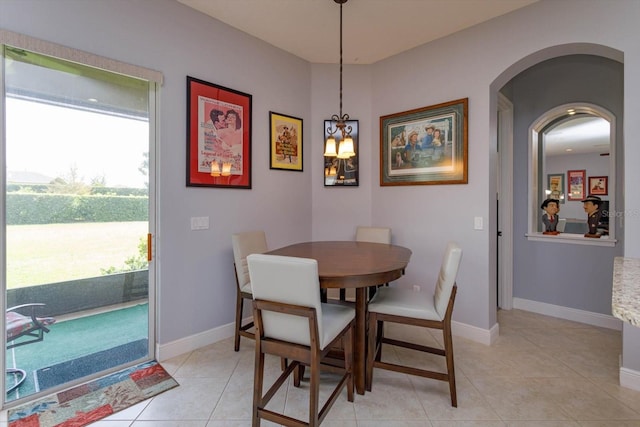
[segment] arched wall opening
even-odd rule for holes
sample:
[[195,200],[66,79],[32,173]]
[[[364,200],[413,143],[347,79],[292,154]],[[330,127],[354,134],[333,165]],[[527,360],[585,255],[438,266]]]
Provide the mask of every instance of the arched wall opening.
[[[495,177],[495,187],[500,201],[490,203],[492,214],[499,218],[501,237],[490,238],[490,261],[498,266],[495,275],[497,286],[491,288],[497,306],[505,309],[520,308],[597,325],[618,328],[620,324],[611,317],[611,267],[602,268],[607,259],[623,254],[623,232],[619,232],[617,244],[613,248],[573,247],[568,250],[558,245],[551,251],[548,244],[537,242],[528,242],[525,236],[528,218],[528,127],[542,114],[553,107],[573,102],[592,102],[616,114],[616,146],[619,154],[616,164],[617,189],[616,200],[622,201],[623,164],[622,147],[624,69],[622,52],[603,45],[576,43],[549,47],[522,58],[504,71],[490,84],[491,120],[491,139],[500,153],[491,160],[491,176]],[[499,122],[510,115],[500,115],[507,108],[512,115],[512,134],[507,136],[499,132]],[[509,251],[498,258],[498,246],[510,247]],[[509,177],[513,180],[506,185],[503,181]],[[500,123],[500,129],[504,129],[504,123]]]

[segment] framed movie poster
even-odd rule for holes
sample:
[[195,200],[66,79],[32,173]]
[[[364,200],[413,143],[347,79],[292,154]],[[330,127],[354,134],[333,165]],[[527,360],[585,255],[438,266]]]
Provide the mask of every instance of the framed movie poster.
[[270,169],[277,169],[297,171],[303,171],[303,123],[302,119],[274,112],[270,112]]
[[335,126],[336,122],[332,120],[324,120],[324,150],[325,154],[324,159],[324,187],[355,187],[359,186],[359,120],[346,120],[345,124],[350,131],[350,135],[353,141],[353,154],[342,155],[341,145],[343,142],[340,129],[334,133],[335,145],[331,151],[336,151],[331,155],[327,155],[327,140],[330,135],[330,130],[335,130]]
[[187,163],[186,186],[235,188],[251,189],[251,120],[252,96],[236,90],[220,86],[187,76]]
[[568,192],[568,201],[582,201],[585,197],[585,188],[586,170],[567,170]]
[[563,204],[565,203],[564,174],[560,173],[561,174],[547,174],[547,181],[546,198],[550,198],[558,200]]

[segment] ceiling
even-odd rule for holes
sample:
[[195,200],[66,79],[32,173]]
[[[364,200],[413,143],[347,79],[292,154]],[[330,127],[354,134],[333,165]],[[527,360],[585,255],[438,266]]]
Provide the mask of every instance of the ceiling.
[[[531,4],[538,0],[349,0],[343,6],[343,63],[348,64],[370,64]],[[339,26],[340,6],[333,0],[177,0],[177,1],[308,61],[314,63],[339,63]]]
[[[348,0],[343,5],[343,63],[348,64],[370,64],[534,3],[539,0]],[[176,0],[179,2],[312,63],[338,63],[340,59],[339,52],[339,28],[340,6],[333,0]],[[556,129],[546,139],[547,155],[572,154],[566,149],[571,148],[574,154],[589,152],[608,152],[608,126],[592,119],[569,121]]]
[[582,115],[563,122],[545,134],[545,155],[550,156],[575,154],[596,153],[602,154],[609,153],[610,147],[610,123],[606,120],[599,117]]

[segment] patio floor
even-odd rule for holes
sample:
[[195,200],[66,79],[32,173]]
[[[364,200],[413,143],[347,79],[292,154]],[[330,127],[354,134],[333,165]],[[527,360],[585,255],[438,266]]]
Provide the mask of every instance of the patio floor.
[[[148,332],[148,303],[143,303],[100,313],[70,318],[58,318],[56,323],[50,326],[50,332],[46,334],[43,341],[14,348],[6,351],[6,368],[16,367],[27,371],[27,378],[21,386],[6,396],[6,401],[12,401],[38,392],[34,374],[37,370],[131,342],[147,338]],[[6,380],[8,384],[12,377],[8,376]]]

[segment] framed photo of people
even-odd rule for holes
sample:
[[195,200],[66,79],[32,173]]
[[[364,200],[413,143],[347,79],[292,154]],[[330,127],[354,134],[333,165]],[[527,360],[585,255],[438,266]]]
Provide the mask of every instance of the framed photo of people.
[[340,129],[333,134],[336,143],[332,148],[327,146],[328,144],[327,140],[331,136],[330,132],[336,129],[336,122],[332,120],[324,120],[324,165],[323,169],[324,173],[324,187],[345,187],[343,186],[355,187],[359,185],[359,120],[345,120],[346,129],[350,131],[350,135],[353,141],[353,151],[346,149],[347,145],[343,145],[342,135]]
[[277,169],[297,171],[303,171],[303,123],[302,119],[274,112],[270,112],[270,169]]
[[586,170],[567,170],[568,192],[568,201],[580,201],[585,198]]
[[187,149],[186,186],[236,188],[251,189],[251,137],[252,115],[252,95],[207,82],[187,75]]
[[411,185],[466,184],[468,180],[468,99],[464,98],[440,104],[388,115],[380,117],[380,186]]

